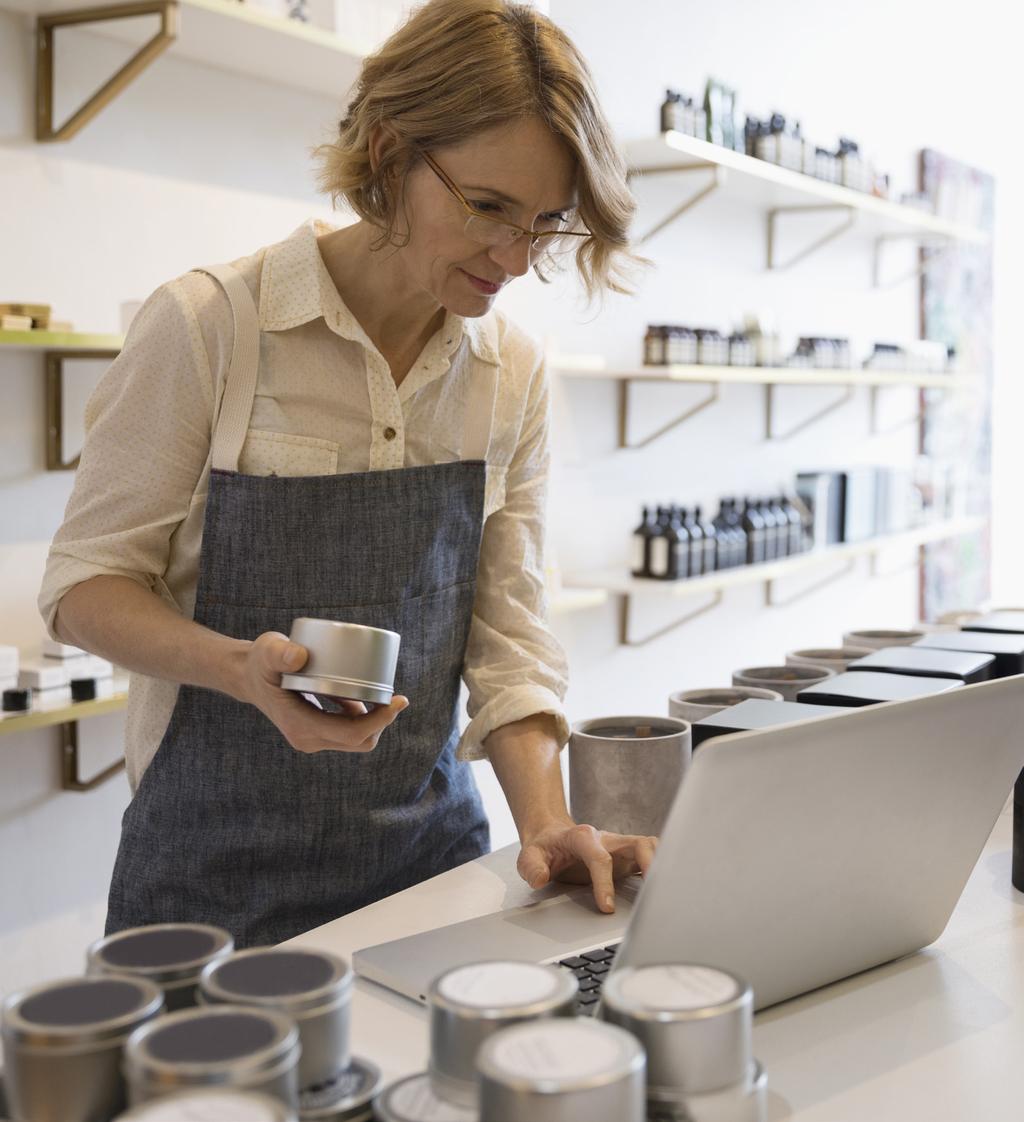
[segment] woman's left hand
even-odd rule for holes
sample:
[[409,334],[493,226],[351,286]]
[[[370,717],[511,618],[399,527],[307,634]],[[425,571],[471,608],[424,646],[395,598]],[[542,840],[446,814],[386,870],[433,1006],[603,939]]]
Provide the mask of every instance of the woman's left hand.
[[553,879],[578,884],[592,883],[595,901],[602,912],[614,912],[614,880],[638,872],[646,876],[653,860],[658,841],[656,837],[622,835],[601,831],[590,825],[569,823],[553,824],[524,839],[517,866],[520,876],[534,889],[542,888]]

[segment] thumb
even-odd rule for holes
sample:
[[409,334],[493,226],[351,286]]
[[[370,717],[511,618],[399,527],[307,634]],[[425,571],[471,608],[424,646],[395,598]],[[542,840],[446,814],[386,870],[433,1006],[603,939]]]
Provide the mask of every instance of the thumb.
[[305,662],[307,657],[307,653],[301,646],[289,642],[282,651],[280,658],[282,667],[287,671],[293,671],[299,669]]
[[520,875],[534,890],[544,887],[550,879],[550,870],[547,863],[540,854],[536,847],[531,847],[523,852],[520,859]]

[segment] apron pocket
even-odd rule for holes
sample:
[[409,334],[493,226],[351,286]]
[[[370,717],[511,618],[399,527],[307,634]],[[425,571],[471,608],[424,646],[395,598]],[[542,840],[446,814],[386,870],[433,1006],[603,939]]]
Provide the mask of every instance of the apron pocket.
[[239,459],[240,474],[263,476],[304,476],[331,475],[337,472],[339,444],[327,440],[284,433],[249,429]]

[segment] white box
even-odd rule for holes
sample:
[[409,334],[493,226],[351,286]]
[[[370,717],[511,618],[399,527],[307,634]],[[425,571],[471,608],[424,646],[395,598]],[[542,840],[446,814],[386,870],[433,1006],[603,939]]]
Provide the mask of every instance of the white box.
[[62,664],[67,672],[68,680],[88,678],[97,679],[105,679],[113,677],[113,667],[111,662],[94,655],[87,655],[83,657],[63,660]]
[[0,646],[0,678],[7,678],[17,675],[19,667],[19,652],[17,648],[13,646]]
[[63,660],[41,660],[37,662],[23,663],[20,669],[18,679],[20,688],[29,688],[35,690],[46,690],[64,687],[68,686],[70,679]]
[[83,657],[88,653],[75,646],[57,641],[47,637],[43,640],[42,653],[44,657],[62,659]]

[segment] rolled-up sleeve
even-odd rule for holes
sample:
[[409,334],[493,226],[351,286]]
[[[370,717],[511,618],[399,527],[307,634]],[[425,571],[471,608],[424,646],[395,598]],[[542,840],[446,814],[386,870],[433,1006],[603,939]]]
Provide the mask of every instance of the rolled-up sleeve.
[[564,651],[547,626],[548,606],[544,578],[545,514],[549,460],[550,396],[546,372],[543,362],[533,372],[520,436],[507,472],[505,504],[487,519],[483,533],[474,610],[464,665],[464,679],[469,692],[468,711],[471,719],[460,740],[458,754],[461,759],[485,758],[483,742],[494,729],[535,714],[546,713],[556,717],[560,745],[568,741],[569,729],[562,705],[567,687],[567,666]]
[[155,589],[166,571],[171,535],[186,516],[208,458],[214,397],[209,361],[195,313],[180,290],[178,281],[158,287],[135,316],[123,349],[92,394],[86,409],[84,448],[63,522],[51,545],[37,603],[51,637],[59,600],[74,586],[98,575],[124,576]]

